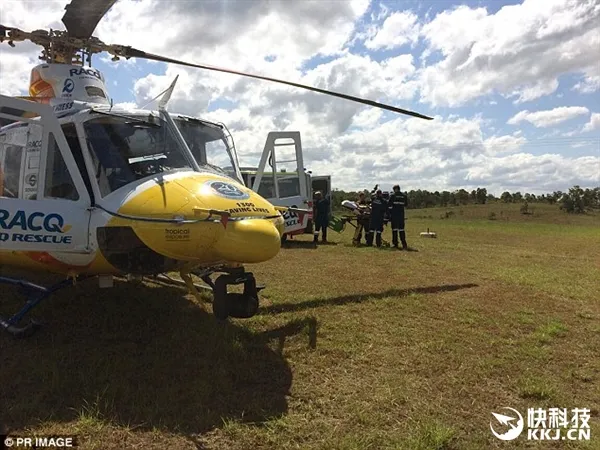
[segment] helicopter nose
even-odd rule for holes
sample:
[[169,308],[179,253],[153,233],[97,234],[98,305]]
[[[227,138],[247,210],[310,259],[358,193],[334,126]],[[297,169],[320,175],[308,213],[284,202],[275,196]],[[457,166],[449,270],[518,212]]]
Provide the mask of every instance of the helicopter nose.
[[228,261],[233,261],[241,263],[258,263],[266,261],[276,256],[280,249],[281,241],[280,231],[276,227],[271,221],[262,219],[248,220],[236,222],[230,222],[227,226],[227,231],[219,241],[213,247],[218,256]]

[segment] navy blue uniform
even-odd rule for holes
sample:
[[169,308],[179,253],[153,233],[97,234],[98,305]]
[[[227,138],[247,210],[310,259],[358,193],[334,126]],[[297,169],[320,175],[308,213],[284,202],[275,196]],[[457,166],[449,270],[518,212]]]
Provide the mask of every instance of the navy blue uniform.
[[315,225],[314,238],[315,243],[318,239],[319,231],[323,230],[322,231],[322,239],[325,243],[327,239],[327,231],[329,220],[329,212],[330,208],[329,204],[329,200],[325,198],[321,198],[316,200],[314,204],[314,221]]
[[384,220],[388,206],[387,201],[382,197],[374,197],[371,202],[371,213],[369,231],[367,238],[367,245],[372,245],[373,241],[373,235],[376,234],[376,244],[379,248],[382,243],[382,235],[384,223]]
[[400,235],[400,239],[404,249],[408,248],[406,240],[405,227],[405,208],[408,204],[408,199],[407,195],[401,192],[397,193],[393,192],[390,197],[388,205],[392,228],[393,243],[394,247],[398,247],[398,232]]

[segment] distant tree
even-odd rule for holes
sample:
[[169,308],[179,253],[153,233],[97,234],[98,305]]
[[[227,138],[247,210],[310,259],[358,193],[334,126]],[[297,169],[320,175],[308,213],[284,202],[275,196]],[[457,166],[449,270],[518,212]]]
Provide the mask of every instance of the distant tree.
[[509,203],[513,202],[513,198],[510,192],[506,191],[501,194],[501,200],[505,203]]
[[564,193],[560,200],[560,209],[570,213],[580,214],[585,212],[584,197],[584,192],[581,188],[577,185],[571,188],[570,188],[568,193]]
[[476,199],[477,203],[481,204],[485,204],[487,199],[487,189],[485,188],[477,188],[476,193]]
[[424,191],[424,199],[425,207],[433,207],[438,205],[439,203],[437,198],[435,194],[427,191]]
[[461,189],[457,191],[456,190],[455,194],[458,204],[465,205],[469,204],[469,194],[465,189]]
[[333,189],[331,193],[330,202],[331,200],[331,205],[333,209],[337,209],[341,208],[341,204],[343,200],[355,200],[358,194],[354,192],[346,192],[342,190]]
[[441,202],[441,206],[447,207],[450,202],[451,198],[451,193],[448,191],[443,191],[441,194],[440,200]]
[[582,198],[583,196],[583,203],[585,208],[593,208],[598,206],[597,202],[596,193],[597,195],[596,189],[591,189],[587,188],[583,193]]
[[449,201],[449,205],[450,204],[454,206],[457,206],[458,204],[458,200],[456,196],[455,192],[451,192],[449,196],[450,197]]
[[[587,209],[600,208],[600,187],[583,189],[579,186],[574,186],[565,193],[558,191],[537,196],[528,192],[523,195],[519,192],[512,194],[507,191],[503,192],[498,200],[493,194],[488,194],[486,188],[478,188],[470,193],[464,189],[458,189],[453,192],[443,191],[413,190],[407,193],[409,201],[409,208],[422,208],[438,206],[451,206],[466,205],[470,203],[488,203],[494,201],[500,201],[507,203],[520,201],[527,203],[521,207],[530,213],[530,204],[537,202],[546,202],[559,205],[560,209],[572,213],[584,213]],[[333,189],[331,195],[332,208],[340,210],[342,200],[357,200],[358,192]],[[367,189],[363,191],[368,195],[371,191]]]
[[549,200],[549,203],[552,204],[558,203],[563,197],[563,195],[562,191],[555,191],[550,195],[548,196]]
[[594,208],[600,208],[600,187],[596,187],[593,191],[594,204],[593,205]]

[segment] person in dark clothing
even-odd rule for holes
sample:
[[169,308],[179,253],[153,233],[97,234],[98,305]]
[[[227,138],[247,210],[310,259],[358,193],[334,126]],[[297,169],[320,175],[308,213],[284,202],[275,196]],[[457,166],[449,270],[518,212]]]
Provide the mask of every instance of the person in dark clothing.
[[371,215],[369,228],[369,232],[367,236],[367,245],[370,246],[373,244],[373,237],[375,233],[375,236],[377,248],[382,246],[382,235],[384,223],[384,220],[388,205],[384,198],[381,190],[377,190],[375,198],[371,202]]
[[395,185],[393,188],[393,192],[390,197],[388,205],[392,228],[392,240],[394,248],[398,248],[399,243],[398,240],[398,234],[400,234],[400,239],[402,243],[402,250],[408,250],[408,246],[406,241],[405,224],[405,208],[408,204],[408,199],[406,195],[400,191],[399,185]]
[[315,244],[318,241],[319,231],[322,230],[322,242],[327,242],[327,230],[329,222],[329,214],[330,208],[328,199],[323,197],[321,192],[317,191],[315,194],[314,211],[314,224],[315,222],[314,240]]

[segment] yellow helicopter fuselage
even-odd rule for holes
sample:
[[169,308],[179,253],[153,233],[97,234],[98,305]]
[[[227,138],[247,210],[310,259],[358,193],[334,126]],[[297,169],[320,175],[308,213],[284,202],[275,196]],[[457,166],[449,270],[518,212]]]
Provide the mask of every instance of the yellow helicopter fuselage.
[[[242,184],[236,176],[236,158],[225,158],[235,166],[230,174],[206,161],[209,145],[225,142],[212,123],[181,122],[181,127],[192,127],[185,144],[181,142],[183,135],[166,112],[121,111],[106,107],[69,112],[65,106],[53,106],[63,113],[63,117],[48,117],[49,105],[26,102],[36,119],[23,114],[23,122],[0,128],[0,265],[67,274],[157,274],[186,267],[232,266],[267,261],[278,253],[284,226],[283,217],[272,204]],[[5,104],[25,101],[4,97]],[[202,144],[194,153],[187,148]],[[174,120],[183,121],[182,115]]]

